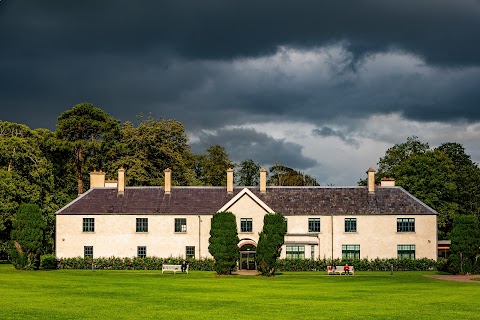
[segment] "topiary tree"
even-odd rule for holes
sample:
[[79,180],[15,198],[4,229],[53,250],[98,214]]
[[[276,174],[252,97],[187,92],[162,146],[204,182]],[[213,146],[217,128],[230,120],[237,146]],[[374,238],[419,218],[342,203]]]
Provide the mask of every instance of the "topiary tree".
[[276,260],[280,255],[282,246],[284,242],[284,238],[287,230],[285,218],[281,214],[275,213],[273,214],[268,214],[264,216],[264,223],[262,232],[260,234],[259,242],[257,248],[256,260],[257,264],[257,269],[262,275],[270,277],[275,275],[276,265]]
[[480,228],[478,218],[472,215],[456,215],[453,220],[453,228],[451,234],[451,243],[450,254],[448,259],[449,271],[453,273],[459,273],[463,274],[467,273],[478,272],[477,259],[476,259],[479,246],[480,246]]
[[39,259],[42,252],[44,237],[45,221],[44,221],[39,207],[34,204],[21,204],[13,221],[13,228],[11,232],[10,257],[13,265],[18,269],[38,269],[39,265]]
[[232,212],[218,212],[212,218],[209,242],[209,251],[215,259],[215,271],[219,274],[230,274],[235,270],[239,252],[238,244],[239,240],[237,230],[236,219]]

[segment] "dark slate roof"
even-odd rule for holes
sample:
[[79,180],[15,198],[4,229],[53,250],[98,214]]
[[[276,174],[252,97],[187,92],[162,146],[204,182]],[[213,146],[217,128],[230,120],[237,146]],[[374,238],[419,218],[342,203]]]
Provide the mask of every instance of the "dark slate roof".
[[[328,215],[338,215],[413,214],[420,214],[427,215],[438,214],[434,210],[427,206],[400,187],[376,187],[374,194],[369,194],[366,187],[268,187],[266,193],[261,193],[257,187],[248,187],[249,190],[274,211],[287,215],[305,215],[309,214]],[[216,212],[245,188],[235,186],[233,194],[228,194],[225,187],[172,187],[171,194],[164,194],[164,187],[127,187],[123,196],[117,196],[117,188],[93,188],[57,212],[57,214],[181,214],[212,214]]]

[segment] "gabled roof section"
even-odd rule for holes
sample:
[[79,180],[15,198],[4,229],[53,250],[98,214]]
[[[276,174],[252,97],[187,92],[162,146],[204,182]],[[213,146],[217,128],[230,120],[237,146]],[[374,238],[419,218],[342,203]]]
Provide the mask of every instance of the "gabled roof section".
[[117,188],[93,188],[82,195],[57,212],[56,214],[138,214],[212,215],[216,212],[230,208],[235,203],[244,196],[248,196],[268,212],[275,212],[286,215],[407,215],[411,214],[420,215],[434,215],[438,213],[400,187],[376,187],[374,194],[369,194],[367,187],[268,187],[265,193],[260,192],[259,187],[235,187],[232,193],[227,193],[226,187],[172,187],[170,194],[165,194],[164,187],[126,187],[123,196],[117,196]]
[[250,198],[260,206],[267,212],[270,213],[274,213],[274,211],[267,205],[254,194],[247,188],[245,188],[240,192],[233,198],[221,208],[218,212],[227,211],[233,205],[243,197],[246,196],[250,197]]

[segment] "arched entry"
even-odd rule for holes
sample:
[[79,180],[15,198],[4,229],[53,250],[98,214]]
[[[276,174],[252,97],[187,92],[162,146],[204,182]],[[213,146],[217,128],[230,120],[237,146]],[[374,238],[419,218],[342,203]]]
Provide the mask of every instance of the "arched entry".
[[256,265],[255,261],[256,253],[256,242],[250,239],[245,239],[240,241],[238,245],[240,249],[239,270],[256,270]]

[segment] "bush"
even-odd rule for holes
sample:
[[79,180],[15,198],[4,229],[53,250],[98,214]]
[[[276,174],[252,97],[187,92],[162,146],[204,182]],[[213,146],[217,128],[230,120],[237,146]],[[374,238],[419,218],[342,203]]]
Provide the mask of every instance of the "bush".
[[[93,262],[95,269],[116,270],[161,270],[163,264],[181,264],[185,258],[181,257],[160,258],[156,257],[134,258],[102,257],[93,259],[89,258],[76,257],[74,258],[63,258],[58,260],[58,269],[91,269],[92,262]],[[210,271],[214,271],[214,259],[203,259],[199,260],[193,259],[189,259],[189,270]]]
[[239,249],[237,245],[239,241],[237,232],[236,217],[230,212],[217,212],[212,218],[209,242],[209,247],[208,247],[210,254],[215,258],[215,271],[219,274],[231,274],[235,269],[239,254]]
[[260,273],[265,276],[274,276],[276,268],[276,261],[280,255],[286,232],[286,225],[285,218],[280,214],[276,213],[274,214],[268,214],[264,216],[264,223],[262,232],[260,234],[259,242],[257,248],[257,254],[256,258],[257,268]]
[[48,254],[46,255],[42,255],[40,259],[40,268],[43,269],[56,269],[57,267],[57,260],[53,254]]

